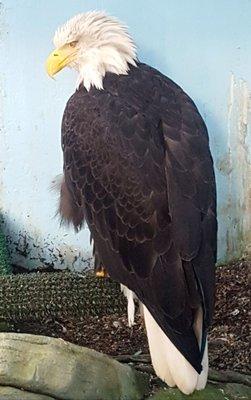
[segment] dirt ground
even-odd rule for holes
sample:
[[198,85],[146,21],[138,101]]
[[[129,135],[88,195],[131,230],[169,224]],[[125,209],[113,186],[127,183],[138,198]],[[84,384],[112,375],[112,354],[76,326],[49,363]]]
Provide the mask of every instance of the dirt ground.
[[251,263],[246,261],[217,268],[217,282],[216,299],[214,319],[213,325],[209,335],[210,357],[210,365],[216,369],[229,369],[246,373],[250,372],[250,314],[250,273]]
[[[209,348],[210,366],[215,369],[222,370],[231,370],[250,374],[249,346],[249,328],[248,323],[249,299],[249,290],[248,277],[250,273],[251,264],[246,261],[240,261],[238,262],[223,266],[217,268],[216,276],[217,286],[214,322],[209,335]],[[148,353],[148,346],[143,323],[139,313],[136,318],[136,323],[131,329],[127,325],[126,309],[123,315],[116,314],[100,318],[96,317],[61,320],[50,320],[42,321],[41,324],[25,324],[14,328],[20,332],[33,333],[46,335],[55,337],[59,337],[79,345],[86,346],[113,356],[124,355],[143,354]]]

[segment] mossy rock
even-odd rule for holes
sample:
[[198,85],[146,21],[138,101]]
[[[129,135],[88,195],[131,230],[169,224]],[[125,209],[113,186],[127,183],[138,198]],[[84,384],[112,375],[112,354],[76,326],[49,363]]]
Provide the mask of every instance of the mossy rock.
[[[141,400],[149,391],[149,379],[148,375],[135,370],[129,366],[122,364],[106,355],[90,349],[72,344],[63,340],[42,336],[11,333],[0,333],[0,400],[14,400],[15,396],[10,397],[11,387],[16,392],[21,389],[26,396],[15,398],[17,399],[30,400],[29,393],[34,393],[34,399],[43,400],[114,400]],[[5,398],[1,392],[5,386],[9,387]]]
[[183,394],[177,389],[173,389],[169,388],[161,390],[154,395],[154,396],[149,398],[148,400],[202,400],[247,400],[251,399],[251,388],[247,386],[242,384],[230,383],[224,384],[208,384],[205,390],[199,391],[194,392],[193,394],[188,396]]
[[48,396],[47,395],[37,394],[26,391],[12,387],[6,386],[0,386],[0,399],[3,400],[58,400],[54,397]]

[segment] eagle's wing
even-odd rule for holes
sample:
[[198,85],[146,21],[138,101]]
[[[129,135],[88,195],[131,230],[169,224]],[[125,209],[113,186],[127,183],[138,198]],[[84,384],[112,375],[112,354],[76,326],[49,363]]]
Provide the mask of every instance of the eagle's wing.
[[191,271],[195,271],[196,283],[200,288],[200,293],[203,298],[205,327],[208,327],[212,319],[214,300],[215,274],[214,266],[216,261],[217,241],[216,196],[215,180],[212,157],[210,152],[207,129],[204,122],[192,100],[188,97],[184,91],[172,82],[167,79],[166,84],[168,90],[174,89],[175,96],[179,101],[179,116],[175,121],[170,118],[168,109],[162,114],[163,128],[163,134],[166,146],[166,171],[170,211],[172,216],[173,232],[173,238],[179,250],[180,255],[183,261],[183,266],[186,275]]
[[188,97],[173,83],[160,75],[153,79],[150,73],[152,87],[151,108],[143,107],[140,101],[141,97],[136,86],[125,98],[126,85],[103,91],[93,89],[88,93],[81,88],[70,98],[65,111],[62,126],[62,139],[65,181],[74,201],[75,206],[83,211],[94,240],[96,252],[111,276],[131,289],[148,308],[160,326],[196,370],[201,371],[201,356],[192,327],[195,312],[202,300],[208,323],[212,312],[213,269],[215,246],[215,200],[213,168],[208,146],[206,129],[195,107]]

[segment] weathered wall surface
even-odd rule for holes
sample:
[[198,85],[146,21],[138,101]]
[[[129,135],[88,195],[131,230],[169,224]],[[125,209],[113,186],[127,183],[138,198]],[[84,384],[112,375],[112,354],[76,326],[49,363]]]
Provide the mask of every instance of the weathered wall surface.
[[0,11],[0,203],[5,231],[8,235],[13,262],[30,267],[43,264],[80,269],[90,257],[89,235],[87,229],[77,234],[59,226],[58,220],[54,218],[57,200],[55,194],[49,190],[51,182],[55,176],[61,173],[62,161],[60,146],[60,126],[62,114],[66,101],[74,89],[75,77],[73,71],[65,71],[58,76],[55,82],[47,78],[44,69],[44,62],[52,47],[52,37],[56,27],[74,14],[92,9],[104,9],[127,23],[138,46],[140,59],[156,67],[180,84],[196,102],[208,126],[218,185],[219,245],[219,262],[242,256],[246,252],[251,241],[250,224],[251,212],[250,127],[251,33],[250,25],[251,15],[251,1],[227,0],[204,2],[200,0],[158,0],[131,0],[123,1],[115,0],[93,1],[68,0],[62,1],[6,0],[1,2]]

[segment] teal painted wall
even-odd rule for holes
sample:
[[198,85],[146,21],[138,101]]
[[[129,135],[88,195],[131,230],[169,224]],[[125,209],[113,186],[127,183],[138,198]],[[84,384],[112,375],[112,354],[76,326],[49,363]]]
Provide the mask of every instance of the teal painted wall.
[[43,264],[80,269],[90,257],[89,236],[87,230],[76,234],[58,225],[58,220],[54,218],[57,200],[55,194],[50,189],[51,180],[62,171],[62,156],[60,148],[60,123],[65,103],[73,91],[76,79],[74,72],[64,70],[54,82],[45,75],[44,62],[52,47],[52,37],[57,26],[75,14],[93,9],[103,9],[126,22],[137,44],[139,58],[157,68],[181,85],[196,103],[208,126],[217,179],[219,224],[219,262],[242,256],[248,249],[250,242],[251,195],[250,146],[250,103],[251,59],[250,45],[251,41],[251,2],[247,0],[178,0],[130,0],[124,1],[106,0],[102,1],[58,0],[5,0],[0,3],[0,189],[0,203],[4,227],[12,253],[13,262],[30,267]]

